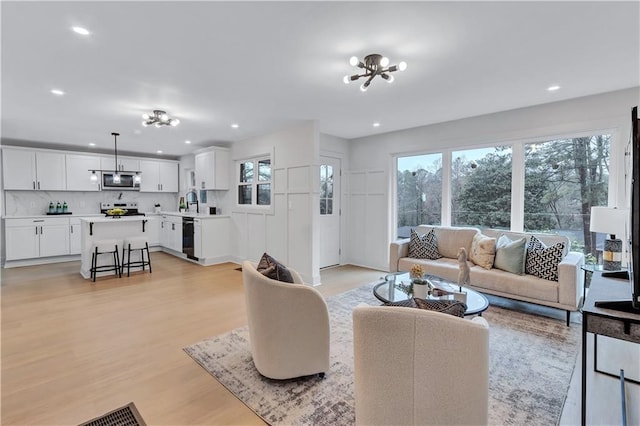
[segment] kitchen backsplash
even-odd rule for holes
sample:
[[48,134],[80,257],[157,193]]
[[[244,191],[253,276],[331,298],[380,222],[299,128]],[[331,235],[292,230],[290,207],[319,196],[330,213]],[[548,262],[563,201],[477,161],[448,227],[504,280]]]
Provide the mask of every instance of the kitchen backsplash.
[[169,193],[143,193],[132,191],[71,192],[59,191],[4,191],[5,199],[5,216],[45,215],[51,202],[67,202],[68,210],[74,214],[95,214],[100,213],[100,202],[136,201],[140,212],[153,212],[155,203],[160,203],[163,211],[176,211],[180,194]]

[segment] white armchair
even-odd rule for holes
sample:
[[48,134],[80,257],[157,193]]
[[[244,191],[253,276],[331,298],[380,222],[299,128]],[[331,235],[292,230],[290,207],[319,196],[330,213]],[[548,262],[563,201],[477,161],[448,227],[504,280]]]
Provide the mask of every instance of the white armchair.
[[289,267],[295,283],[285,283],[266,277],[257,271],[254,263],[245,260],[242,265],[242,270],[252,356],[256,368],[263,376],[273,379],[286,379],[327,372],[329,368],[330,329],[327,305],[322,295],[315,289],[304,284],[298,273]]
[[437,424],[456,425],[471,424],[476,425],[487,424],[488,414],[489,331],[487,321],[480,317],[469,320],[442,313],[419,309],[383,306],[358,306],[353,310],[356,424],[369,425],[418,425]]

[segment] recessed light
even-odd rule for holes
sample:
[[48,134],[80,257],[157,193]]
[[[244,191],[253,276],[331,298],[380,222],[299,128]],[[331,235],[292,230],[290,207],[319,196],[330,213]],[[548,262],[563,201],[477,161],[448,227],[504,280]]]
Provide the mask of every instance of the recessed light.
[[556,91],[560,89],[560,86],[556,85],[552,85],[547,88],[547,91]]
[[59,89],[51,89],[50,91],[51,93],[56,95],[61,96],[65,94],[65,92]]
[[185,140],[185,144],[191,144],[191,141],[189,140]]
[[96,146],[96,144],[94,143],[89,143],[88,145],[92,147]]
[[380,123],[378,122],[374,122],[373,125],[373,127],[380,127]]
[[82,35],[89,35],[90,33],[87,29],[82,27],[76,26],[75,26],[71,29],[76,33]]
[[230,125],[232,126],[231,127],[235,129],[239,128],[239,124],[235,123]]
[[157,154],[161,154],[164,152],[161,150],[157,150],[157,152],[156,150]]

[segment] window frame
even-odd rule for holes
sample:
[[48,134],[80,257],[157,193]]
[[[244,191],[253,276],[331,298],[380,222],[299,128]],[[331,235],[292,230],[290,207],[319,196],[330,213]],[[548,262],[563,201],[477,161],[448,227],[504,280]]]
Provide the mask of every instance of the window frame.
[[[239,211],[252,211],[273,212],[274,190],[274,167],[271,153],[262,155],[246,158],[236,160],[235,169],[235,208]],[[253,178],[251,182],[241,182],[241,168],[243,163],[253,163]],[[269,204],[258,204],[258,187],[266,184],[270,185]],[[249,186],[251,189],[251,204],[241,204],[239,201],[239,191],[242,186]],[[270,180],[259,180],[259,163],[266,160],[269,161],[270,171]]]
[[[391,210],[391,237],[393,241],[398,238],[398,223],[397,172],[398,158],[419,155],[441,154],[443,171],[442,180],[442,201],[441,226],[451,226],[451,168],[453,152],[473,149],[490,148],[498,146],[510,146],[512,155],[511,210],[511,232],[524,232],[524,208],[525,148],[526,144],[565,139],[587,137],[599,134],[607,134],[611,135],[609,151],[611,161],[610,169],[620,166],[618,158],[623,150],[619,129],[604,126],[586,130],[582,129],[555,134],[540,134],[540,135],[506,139],[498,138],[490,142],[485,142],[471,145],[465,144],[449,148],[430,149],[395,153],[390,156],[392,199],[393,206]],[[608,186],[608,205],[615,205],[615,197],[618,191],[616,179],[609,179]]]

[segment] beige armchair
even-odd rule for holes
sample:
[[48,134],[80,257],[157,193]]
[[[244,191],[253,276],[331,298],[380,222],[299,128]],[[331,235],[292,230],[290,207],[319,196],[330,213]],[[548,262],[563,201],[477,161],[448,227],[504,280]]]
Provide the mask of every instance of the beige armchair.
[[487,321],[480,317],[471,320],[426,310],[399,307],[377,306],[358,306],[353,310],[356,423],[364,425],[424,425],[431,424],[456,425],[471,424],[476,425],[487,424],[488,414],[489,331]]
[[284,283],[266,277],[257,271],[254,263],[245,260],[242,265],[242,270],[252,356],[256,368],[263,376],[273,379],[286,379],[327,372],[329,368],[330,332],[328,312],[326,303],[322,295],[312,287],[305,285],[297,272],[290,269],[295,283]]

